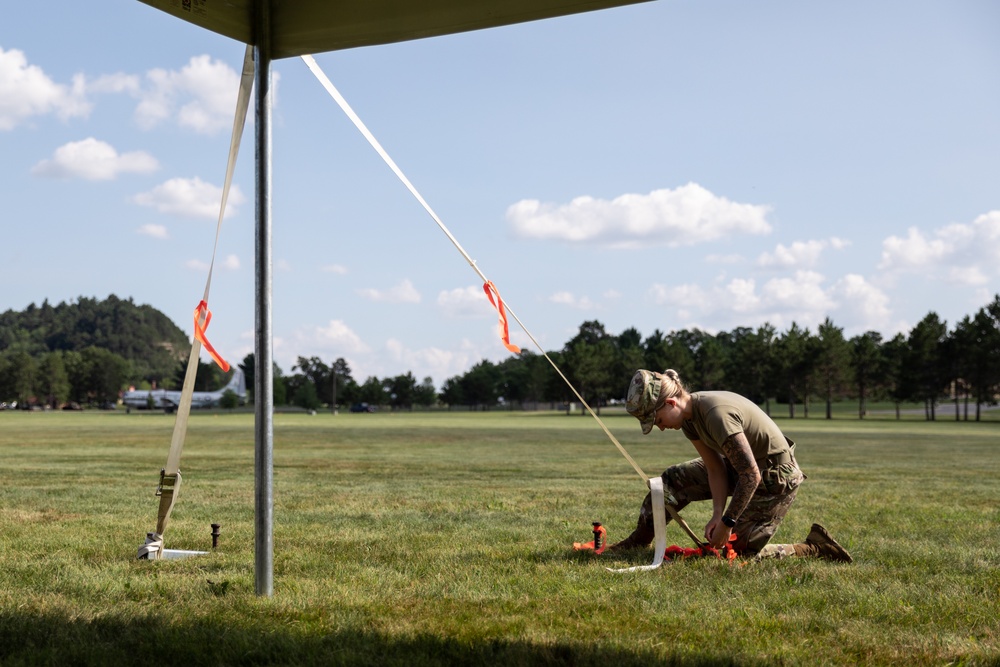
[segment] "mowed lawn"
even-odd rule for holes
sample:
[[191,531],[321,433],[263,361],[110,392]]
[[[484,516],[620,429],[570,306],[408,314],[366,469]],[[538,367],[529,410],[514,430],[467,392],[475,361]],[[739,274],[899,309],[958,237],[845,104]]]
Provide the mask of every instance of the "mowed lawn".
[[[603,521],[614,541],[630,533],[646,488],[592,418],[551,413],[439,413],[280,415],[275,416],[274,597],[261,599],[254,592],[253,415],[194,415],[182,463],[183,487],[166,536],[168,548],[211,551],[210,523],[222,524],[218,550],[181,561],[138,562],[134,555],[156,520],[155,488],[169,445],[174,418],[160,414],[0,412],[0,664],[347,665],[776,665],[1000,665],[1000,423],[939,422],[827,420],[814,418],[777,421],[798,444],[797,457],[809,478],[774,541],[801,542],[813,521],[822,522],[855,556],[852,566],[810,559],[731,565],[707,558],[667,564],[657,571],[615,575],[604,568],[649,563],[653,552],[601,558],[572,551],[572,542],[591,540],[591,521]],[[678,432],[642,435],[631,417],[608,414],[606,422],[648,475],[695,452]],[[691,505],[682,514],[699,534],[711,507]],[[667,542],[688,546],[684,533],[670,525]]]

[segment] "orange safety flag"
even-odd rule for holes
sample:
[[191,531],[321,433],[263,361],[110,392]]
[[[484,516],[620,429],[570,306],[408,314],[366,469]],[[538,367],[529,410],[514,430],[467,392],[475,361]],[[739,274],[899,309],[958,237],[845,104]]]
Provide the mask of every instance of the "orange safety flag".
[[[205,334],[212,317],[211,311],[208,310],[207,301],[201,300],[194,312],[194,335],[195,339],[201,342],[204,348],[225,373],[230,370],[230,365],[220,356],[209,342]],[[204,312],[204,324],[200,323]]]
[[[520,348],[510,342],[509,329],[507,318],[503,302],[494,284],[488,280],[484,285],[484,290],[490,302],[498,312],[499,324],[499,332],[503,343],[507,350],[515,354],[520,353]],[[494,293],[497,297],[494,301]]]

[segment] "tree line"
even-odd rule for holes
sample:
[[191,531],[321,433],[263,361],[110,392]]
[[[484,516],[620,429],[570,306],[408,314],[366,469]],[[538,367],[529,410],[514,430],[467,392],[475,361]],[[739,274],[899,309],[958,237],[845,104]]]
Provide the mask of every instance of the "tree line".
[[[980,420],[980,406],[996,403],[1000,388],[1000,294],[991,303],[959,321],[952,330],[932,311],[906,334],[900,333],[889,339],[872,330],[848,339],[828,317],[814,333],[794,323],[783,333],[770,324],[711,334],[698,329],[654,333],[644,338],[634,327],[613,335],[598,321],[586,321],[562,348],[546,353],[588,403],[599,412],[601,406],[624,401],[629,380],[636,369],[675,369],[691,390],[727,389],[742,394],[771,410],[771,401],[786,405],[789,417],[808,416],[811,400],[823,403],[826,418],[831,418],[833,402],[855,399],[859,418],[864,418],[869,400],[894,403],[898,419],[901,403],[923,403],[926,419],[935,420],[942,398],[954,400],[955,414]],[[431,377],[418,384],[412,373],[386,378],[370,377],[358,384],[343,357],[328,365],[316,357],[299,357],[289,376],[275,368],[275,404],[287,401],[305,408],[363,403],[399,409],[439,405],[451,408],[482,409],[568,406],[577,398],[544,356],[524,351],[497,364],[483,359],[466,372],[446,380],[436,396]],[[253,375],[253,354],[242,363],[249,382]]]
[[[909,331],[887,339],[874,330],[849,338],[828,318],[813,332],[794,323],[782,333],[769,324],[713,334],[697,329],[664,332],[657,330],[645,338],[634,327],[613,335],[597,320],[583,322],[574,338],[547,354],[594,409],[623,400],[630,377],[638,367],[659,370],[674,367],[691,390],[728,389],[742,394],[771,410],[771,401],[786,405],[789,417],[808,414],[811,401],[821,402],[829,419],[834,401],[856,400],[859,419],[865,416],[869,400],[888,401],[896,404],[923,403],[926,419],[935,419],[943,398],[954,401],[955,415],[980,419],[980,405],[995,404],[1000,388],[1000,296],[951,328],[932,311]],[[104,302],[81,299],[79,304],[31,307],[22,313],[0,314],[0,401],[57,406],[70,402],[93,405],[114,403],[127,385],[181,387],[186,357],[184,334],[157,310],[112,297]],[[523,351],[498,363],[482,360],[466,372],[447,379],[438,393],[430,376],[419,381],[410,373],[358,382],[343,357],[328,364],[318,357],[298,357],[289,374],[274,366],[274,404],[304,407],[369,406],[396,409],[431,408],[483,409],[569,406],[577,399],[543,355]],[[212,390],[227,380],[215,364],[199,362],[196,389]],[[240,364],[252,389],[254,378],[254,358],[251,353]],[[149,356],[128,358],[144,347]]]

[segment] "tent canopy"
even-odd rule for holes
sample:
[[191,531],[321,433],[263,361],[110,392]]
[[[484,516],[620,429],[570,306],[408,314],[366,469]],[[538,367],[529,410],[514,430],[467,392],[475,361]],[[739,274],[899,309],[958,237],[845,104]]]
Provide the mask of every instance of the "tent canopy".
[[[269,0],[271,4],[271,57],[276,59],[343,49],[389,43],[481,29],[643,2],[648,0],[418,0]],[[246,44],[254,44],[254,0],[139,0],[172,15]]]

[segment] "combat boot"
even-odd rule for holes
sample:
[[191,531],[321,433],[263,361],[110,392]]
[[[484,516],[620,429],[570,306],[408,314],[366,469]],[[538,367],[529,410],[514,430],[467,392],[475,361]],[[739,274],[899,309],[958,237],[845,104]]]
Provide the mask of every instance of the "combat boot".
[[853,559],[846,549],[833,539],[825,528],[819,524],[813,524],[810,532],[805,541],[806,545],[813,548],[813,555],[833,561],[852,563]]

